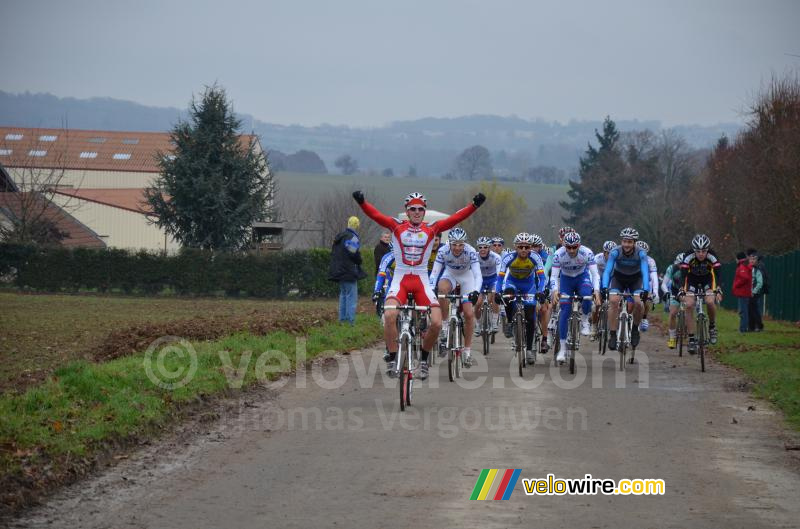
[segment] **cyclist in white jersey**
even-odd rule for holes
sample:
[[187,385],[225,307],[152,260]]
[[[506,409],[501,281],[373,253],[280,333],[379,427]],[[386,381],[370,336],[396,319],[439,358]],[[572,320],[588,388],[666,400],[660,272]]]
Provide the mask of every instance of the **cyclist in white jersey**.
[[[567,335],[571,305],[570,300],[560,300],[560,293],[568,295],[577,294],[581,296],[595,296],[595,302],[599,304],[599,274],[594,259],[594,253],[587,247],[581,245],[580,235],[576,232],[569,232],[564,235],[563,246],[556,251],[553,258],[553,265],[551,269],[551,287],[553,303],[560,303],[559,329],[560,339],[565,342]],[[591,301],[582,301],[581,334],[586,336],[590,335],[589,316],[591,308]],[[565,349],[561,348],[557,360],[562,363],[565,359]]]
[[491,239],[491,247],[492,251],[499,255],[501,259],[514,250],[508,249],[510,248],[505,248],[505,242],[502,236],[496,236]]
[[[462,312],[464,320],[464,359],[465,367],[471,367],[471,345],[475,323],[473,305],[477,302],[482,284],[482,275],[477,251],[470,245],[466,243],[467,236],[465,231],[460,227],[456,227],[448,232],[448,242],[438,250],[431,277],[431,286],[435,286],[434,281],[438,280],[438,293],[447,294],[455,290],[456,286],[460,286],[462,298]],[[447,300],[442,300],[441,306],[445,315],[449,310],[449,304]]]
[[[645,242],[640,240],[636,242],[636,247],[648,253],[647,257],[650,279],[650,297],[654,305],[659,303],[659,299],[658,288],[659,284],[657,266],[655,261],[649,254],[650,246]],[[649,322],[647,318],[650,305],[645,302],[643,316],[640,326],[640,330],[645,333],[649,328]]]
[[[497,332],[497,323],[499,312],[499,308],[495,302],[493,294],[500,266],[500,256],[496,253],[490,250],[492,240],[488,237],[479,237],[477,241],[478,258],[483,281],[483,285],[481,289],[481,295],[478,301],[475,305],[475,313],[479,314],[483,303],[486,302],[487,296],[494,316],[492,318],[492,332]],[[476,325],[476,337],[480,332]]]

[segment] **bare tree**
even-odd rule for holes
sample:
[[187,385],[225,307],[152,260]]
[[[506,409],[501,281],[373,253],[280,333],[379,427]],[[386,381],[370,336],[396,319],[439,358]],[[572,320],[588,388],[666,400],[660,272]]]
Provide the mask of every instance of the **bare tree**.
[[59,189],[67,188],[73,190],[81,187],[83,176],[76,181],[67,176],[66,154],[69,140],[69,132],[65,129],[57,135],[60,139],[58,144],[51,140],[52,134],[42,135],[37,131],[27,132],[19,137],[9,134],[0,139],[0,149],[10,156],[7,172],[10,181],[7,187],[4,201],[10,222],[0,225],[0,240],[26,244],[56,244],[68,235],[58,229],[59,221],[79,208],[78,201],[70,194],[59,194],[56,207],[54,199]]
[[[352,193],[356,188],[338,188],[328,192],[317,200],[315,210],[321,228],[319,245],[323,247],[329,247],[335,236],[347,227],[348,218],[352,216],[358,217],[361,224],[358,232],[363,244],[368,245],[377,243],[382,229],[377,223],[366,217],[352,197]],[[372,189],[363,189],[368,200],[379,209],[384,210],[385,205],[379,194]],[[385,212],[389,215],[394,212]]]

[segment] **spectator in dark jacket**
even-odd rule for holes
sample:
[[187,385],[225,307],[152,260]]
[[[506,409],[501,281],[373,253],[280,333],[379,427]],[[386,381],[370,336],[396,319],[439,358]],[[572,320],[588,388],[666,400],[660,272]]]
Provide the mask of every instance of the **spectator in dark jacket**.
[[753,270],[753,290],[749,305],[748,325],[750,330],[756,332],[762,332],[764,327],[762,318],[762,314],[764,291],[763,263],[756,249],[750,248],[747,252],[748,258]]
[[384,231],[381,235],[380,239],[378,243],[374,249],[375,272],[377,275],[380,265],[381,261],[384,256],[389,250],[389,245],[391,241],[391,233],[388,231]]
[[749,319],[750,301],[753,294],[753,267],[748,258],[744,252],[740,252],[737,256],[737,266],[734,277],[733,284],[732,293],[738,300],[738,310],[740,319],[739,326],[739,331],[743,333],[749,331],[748,323]]
[[332,246],[329,280],[339,282],[340,287],[339,308],[339,321],[354,324],[357,304],[357,281],[367,276],[361,267],[362,261],[360,250],[360,240],[356,231],[360,225],[359,219],[353,215],[348,221],[348,228],[336,236]]

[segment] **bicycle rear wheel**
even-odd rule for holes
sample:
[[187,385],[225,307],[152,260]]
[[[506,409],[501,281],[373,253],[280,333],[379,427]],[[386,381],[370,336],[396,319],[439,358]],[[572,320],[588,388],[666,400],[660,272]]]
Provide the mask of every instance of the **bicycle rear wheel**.
[[490,312],[488,309],[487,301],[482,307],[481,318],[481,332],[483,347],[483,354],[488,356],[490,345],[490,334],[491,327],[490,316]]

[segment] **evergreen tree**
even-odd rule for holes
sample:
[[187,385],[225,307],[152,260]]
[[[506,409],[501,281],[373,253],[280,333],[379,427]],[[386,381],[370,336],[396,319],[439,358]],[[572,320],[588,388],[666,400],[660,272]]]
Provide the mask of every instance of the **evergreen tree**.
[[[604,121],[602,135],[595,129],[595,135],[600,147],[596,148],[590,143],[584,156],[580,158],[579,176],[581,181],[569,181],[570,189],[567,194],[570,200],[559,203],[569,213],[563,220],[573,226],[584,236],[584,240],[593,240],[605,236],[600,232],[608,222],[597,222],[601,217],[603,209],[619,188],[616,179],[624,174],[625,166],[618,146],[620,135],[614,122],[607,116]],[[605,219],[611,221],[617,219]]]
[[275,189],[265,154],[259,153],[254,137],[244,146],[238,133],[242,122],[237,119],[223,89],[215,85],[206,89],[199,103],[193,100],[190,106],[190,118],[188,122],[179,122],[170,133],[174,152],[158,154],[161,171],[151,188],[146,191],[147,200],[158,217],[156,224],[185,246],[209,249],[231,250],[245,248],[250,239],[252,222],[268,219]]

